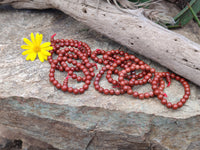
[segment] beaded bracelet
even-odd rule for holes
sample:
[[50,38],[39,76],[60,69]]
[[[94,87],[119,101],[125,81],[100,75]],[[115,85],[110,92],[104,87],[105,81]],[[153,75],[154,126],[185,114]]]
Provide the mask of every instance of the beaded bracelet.
[[[156,72],[155,69],[146,64],[138,58],[133,55],[117,50],[112,50],[108,51],[97,49],[92,52],[90,48],[86,43],[79,41],[75,40],[61,39],[54,39],[55,33],[50,39],[53,50],[50,51],[51,55],[48,58],[48,60],[51,65],[49,76],[49,81],[58,89],[60,89],[64,92],[68,91],[69,93],[80,94],[84,93],[88,89],[92,79],[95,76],[94,69],[95,66],[97,70],[97,63],[102,64],[104,65],[96,76],[93,83],[95,89],[101,93],[113,95],[118,95],[127,93],[135,98],[143,99],[152,97],[156,96],[161,102],[164,105],[168,108],[177,109],[182,107],[186,102],[189,98],[190,94],[190,87],[187,81],[179,76],[172,73],[166,72]],[[164,77],[168,83],[167,87],[170,86],[171,79],[175,79],[181,82],[185,89],[185,93],[182,99],[178,102],[174,104],[166,100],[167,95],[164,92],[165,84]],[[147,84],[147,83],[151,84],[152,91],[143,93],[139,93],[133,90],[135,86]],[[107,81],[113,85],[113,89],[109,89],[101,87],[99,83],[104,73],[106,73],[106,77]],[[55,70],[68,73],[62,84],[58,82],[55,78]],[[70,78],[79,82],[83,82],[85,83],[82,88],[75,88],[69,87],[68,82],[69,77]],[[78,76],[75,72],[83,72],[84,76]],[[112,76],[114,74],[118,76],[118,80],[113,79]],[[96,63],[91,63],[89,59],[90,58],[95,61]],[[97,57],[102,54],[102,58]],[[143,71],[138,74],[138,70]],[[57,58],[55,58],[57,54]]]
[[[52,47],[53,45],[53,50],[49,52],[51,52],[51,56],[48,57],[48,60],[51,65],[51,67],[49,75],[50,79],[49,79],[52,84],[58,88],[56,89],[60,89],[65,92],[67,91],[71,93],[73,92],[75,94],[80,94],[84,93],[85,90],[87,90],[90,84],[93,77],[95,76],[93,67],[95,66],[94,63],[90,63],[87,57],[91,55],[91,51],[88,45],[82,42],[70,40],[54,40],[54,36],[52,36],[51,41]],[[67,76],[63,82],[63,85],[56,80],[54,76],[55,70],[55,69],[59,69],[58,70],[67,72]],[[70,87],[68,85],[68,79],[70,78],[75,79],[79,82],[83,81],[85,83],[82,88],[79,89]],[[84,77],[77,76],[77,75],[73,73],[76,71],[80,71],[80,70],[84,73]],[[57,59],[52,59],[52,56],[54,53],[58,55]],[[69,46],[72,48],[67,48],[60,50],[58,49],[65,46]],[[78,59],[79,57],[82,61],[83,62],[79,63],[74,59]],[[66,63],[71,64],[76,67],[69,67]],[[77,48],[79,49],[74,49],[73,47]],[[75,54],[71,54],[71,53],[74,53]]]
[[[152,89],[154,92],[154,93],[161,102],[164,105],[168,108],[176,109],[182,107],[185,102],[189,99],[190,93],[190,88],[188,82],[184,81],[186,80],[182,78],[177,75],[176,75],[172,73],[171,74],[167,72],[162,72],[164,73],[159,73],[155,74],[155,76],[152,82]],[[183,98],[179,99],[181,100],[175,104],[171,104],[173,103],[167,101],[164,97],[162,92],[161,91],[158,87],[159,84],[158,81],[163,78],[169,78],[167,79],[171,78],[176,80],[180,82],[181,84],[182,82],[183,88],[184,86],[185,93],[183,97]]]

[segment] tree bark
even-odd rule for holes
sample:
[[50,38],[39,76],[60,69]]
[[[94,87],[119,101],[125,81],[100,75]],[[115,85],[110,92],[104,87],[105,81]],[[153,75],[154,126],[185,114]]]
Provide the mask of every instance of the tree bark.
[[144,17],[142,13],[142,9],[132,10],[134,16],[119,10],[114,6],[110,5],[104,1],[101,0],[97,10],[97,1],[91,0],[42,0],[44,1],[36,0],[1,0],[0,4],[7,3],[11,4],[14,7],[19,9],[23,8],[40,9],[53,8],[58,9],[80,21],[97,31],[103,34],[125,46],[126,46],[135,52],[145,56],[157,62],[191,81],[200,86],[200,45],[192,41],[181,35],[168,30],[156,24]]

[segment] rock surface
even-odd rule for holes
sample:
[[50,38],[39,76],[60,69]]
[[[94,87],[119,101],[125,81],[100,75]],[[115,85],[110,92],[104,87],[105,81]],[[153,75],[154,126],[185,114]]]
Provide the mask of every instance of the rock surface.
[[[148,58],[164,66],[174,72],[180,75],[194,83],[200,87],[200,70],[199,68],[200,64],[199,60],[200,56],[200,45],[188,39],[181,35],[166,29],[148,19],[144,17],[143,13],[151,18],[157,22],[156,18],[161,15],[162,20],[166,20],[166,16],[162,14],[158,15],[156,12],[149,10],[138,9],[134,10],[127,10],[127,14],[124,10],[120,10],[115,6],[109,4],[106,0],[101,1],[98,6],[97,1],[91,0],[61,0],[57,1],[53,0],[42,0],[44,1],[36,0],[1,0],[0,4],[11,4],[14,8],[21,9],[42,9],[53,8],[59,10],[81,22],[87,25],[91,28],[95,30],[121,44],[127,47],[131,50]],[[162,7],[162,3],[160,9],[165,10],[166,7]],[[159,3],[158,7],[161,5]]]
[[[200,150],[200,91],[198,87],[190,83],[191,89],[191,96],[187,103],[180,109],[175,111],[167,109],[156,98],[152,98],[147,100],[139,100],[127,95],[115,96],[108,96],[98,93],[91,84],[89,90],[82,95],[75,95],[63,92],[58,90],[51,85],[48,79],[48,74],[50,66],[47,62],[41,63],[38,59],[33,62],[25,61],[25,56],[20,55],[23,51],[20,47],[23,43],[23,37],[28,37],[31,32],[44,34],[44,41],[48,41],[52,34],[57,33],[57,38],[64,38],[81,40],[89,44],[92,50],[99,48],[106,50],[119,49],[133,53],[120,45],[91,30],[86,26],[80,23],[60,12],[53,10],[40,11],[26,10],[14,10],[7,7],[0,8],[0,34],[0,116],[0,149],[6,149],[6,142],[10,141],[18,147],[15,149],[20,149],[20,140],[22,149],[37,149],[92,150],[146,150],[150,149],[157,150],[163,150],[167,149],[174,150]],[[179,100],[183,94],[183,88],[179,83],[173,80],[171,86],[165,90],[168,95],[168,99],[173,102]],[[136,55],[159,71],[167,71],[167,69],[141,56]],[[67,74],[56,72],[56,77],[62,81]],[[151,90],[149,85],[142,88],[138,87],[138,91],[146,91]],[[104,86],[111,87],[104,78],[100,84]],[[69,80],[69,83],[74,86],[79,86],[73,80]]]

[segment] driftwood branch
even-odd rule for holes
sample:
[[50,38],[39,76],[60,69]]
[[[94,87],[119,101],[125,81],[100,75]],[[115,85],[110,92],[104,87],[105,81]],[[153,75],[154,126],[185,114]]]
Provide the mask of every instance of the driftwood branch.
[[200,45],[191,41],[183,36],[163,28],[149,20],[144,17],[142,13],[142,9],[132,10],[133,15],[123,12],[119,10],[114,6],[110,5],[105,1],[101,0],[97,11],[97,1],[93,0],[42,0],[1,0],[0,4],[7,3],[11,4],[14,8],[29,8],[38,9],[53,8],[58,9],[69,15],[82,22],[99,32],[120,43],[121,44],[126,46],[132,50],[153,60],[168,68],[178,74],[186,78],[200,86]]

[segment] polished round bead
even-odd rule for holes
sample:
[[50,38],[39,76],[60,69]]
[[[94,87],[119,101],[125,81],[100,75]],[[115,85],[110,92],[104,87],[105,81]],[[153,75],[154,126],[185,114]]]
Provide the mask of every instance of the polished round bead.
[[171,102],[167,102],[166,106],[168,107],[166,108],[172,108],[172,103]]
[[144,99],[144,94],[142,93],[140,94],[139,95],[139,99]]
[[132,89],[130,89],[126,92],[130,95],[134,94],[133,93]]
[[116,90],[115,93],[116,95],[120,95],[120,90]]
[[178,105],[177,104],[173,104],[172,107],[172,109],[176,110],[177,108],[178,110]]
[[79,90],[77,89],[73,89],[73,93],[76,94],[80,93],[79,92]]
[[144,98],[148,99],[150,97],[149,93],[144,93]]
[[167,100],[166,99],[162,99],[161,102],[164,106],[165,105],[167,104]]
[[161,94],[160,94],[157,96],[159,100],[162,100],[163,99],[163,95]]
[[83,87],[83,89],[87,90],[89,88],[88,84],[84,84]]
[[188,100],[189,96],[188,95],[184,95],[183,98],[187,100]]
[[160,90],[156,89],[154,91],[154,95],[156,95],[160,94]]
[[54,83],[52,84],[56,86],[58,83],[57,79],[56,81],[55,79],[52,83]]
[[90,85],[91,81],[90,83],[90,80],[86,80],[85,83],[85,84]]
[[51,82],[52,82],[56,79],[54,77],[50,77],[49,80]]
[[104,89],[104,94],[107,95],[109,94],[109,90],[108,89]]
[[183,104],[186,103],[186,99],[183,98],[179,101],[182,102]]
[[59,83],[57,83],[56,86],[57,89],[60,89],[61,88],[61,84]]
[[183,106],[183,103],[181,101],[177,103],[177,104],[179,108]]
[[112,88],[110,91],[110,95],[114,95],[115,93],[115,92]]
[[85,90],[82,88],[80,88],[79,91],[81,94],[84,93]]
[[69,89],[68,88],[66,85],[63,85],[61,88],[62,91],[65,92]]

